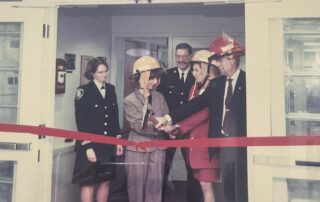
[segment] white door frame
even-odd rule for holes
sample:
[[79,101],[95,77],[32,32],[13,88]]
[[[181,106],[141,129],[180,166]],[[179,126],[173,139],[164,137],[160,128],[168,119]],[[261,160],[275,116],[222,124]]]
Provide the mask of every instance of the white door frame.
[[[283,53],[282,24],[270,23],[275,19],[315,17],[320,17],[319,8],[320,2],[316,0],[307,0],[303,1],[295,0],[282,0],[281,2],[273,3],[245,4],[246,16],[246,34],[247,86],[247,134],[250,136],[285,136],[284,84],[284,70],[281,61],[283,57]],[[250,201],[259,201],[263,202],[276,201],[288,201],[287,191],[284,187],[284,180],[288,178],[320,180],[320,168],[301,166],[296,166],[296,160],[313,161],[320,161],[318,154],[320,150],[319,146],[301,146],[299,147],[252,147],[248,148],[248,155],[249,197]]]
[[[53,36],[52,38],[43,37],[43,27],[57,22],[53,17],[57,16],[55,8],[50,8],[27,6],[28,1],[24,1],[27,3],[18,3],[12,2],[0,4],[0,22],[17,22],[22,23],[20,47],[20,51],[19,86],[17,124],[37,126],[41,124],[48,126],[53,126],[54,104],[54,92],[47,89],[54,89],[54,81],[55,69],[53,68],[55,61],[55,36],[54,29],[49,30],[46,35]],[[26,146],[26,150],[12,150],[0,149],[0,160],[15,161],[16,163],[14,178],[14,192],[13,201],[17,202],[32,201],[50,201],[52,156],[52,150],[46,139],[38,139],[38,135],[9,133],[0,132],[1,137],[1,141],[13,145],[18,144]]]

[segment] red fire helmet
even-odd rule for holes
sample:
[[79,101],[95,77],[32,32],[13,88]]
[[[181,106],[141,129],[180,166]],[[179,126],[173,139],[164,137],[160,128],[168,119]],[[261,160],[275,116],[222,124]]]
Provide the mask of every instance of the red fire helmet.
[[245,49],[242,47],[241,47],[239,42],[227,35],[228,34],[223,33],[222,36],[219,37],[210,43],[209,47],[209,51],[214,53],[213,56],[213,57],[217,58],[222,57],[226,55],[232,54],[238,57],[239,57],[244,55]]

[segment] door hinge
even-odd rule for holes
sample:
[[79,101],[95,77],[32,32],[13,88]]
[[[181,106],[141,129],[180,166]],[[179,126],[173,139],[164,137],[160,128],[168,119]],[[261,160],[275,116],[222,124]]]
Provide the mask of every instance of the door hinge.
[[49,24],[43,24],[43,38],[49,38],[50,26]]
[[[38,135],[38,139],[44,139],[47,137],[45,135],[39,134]],[[43,124],[39,124],[39,127],[44,127],[47,125]]]
[[40,148],[38,151],[38,162],[40,162]]

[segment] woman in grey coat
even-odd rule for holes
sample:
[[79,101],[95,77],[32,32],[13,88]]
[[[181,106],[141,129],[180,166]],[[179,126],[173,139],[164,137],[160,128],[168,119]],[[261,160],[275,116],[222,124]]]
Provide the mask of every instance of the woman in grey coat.
[[[155,58],[148,56],[143,56],[134,63],[133,72],[133,77],[139,84],[140,88],[135,90],[124,99],[124,107],[125,117],[130,125],[130,131],[128,139],[132,141],[139,142],[165,139],[165,134],[157,130],[150,118],[152,115],[157,116],[162,116],[168,113],[168,107],[162,94],[154,90],[159,84],[162,71],[159,63]],[[130,202],[161,202],[161,198],[165,158],[165,148],[158,148],[150,147],[143,149],[132,146],[128,146],[125,159],[126,163],[128,193]]]

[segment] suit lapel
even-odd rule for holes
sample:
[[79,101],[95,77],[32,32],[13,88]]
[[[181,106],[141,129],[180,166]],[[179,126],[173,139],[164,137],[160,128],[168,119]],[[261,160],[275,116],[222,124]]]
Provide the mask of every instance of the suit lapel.
[[179,83],[180,81],[180,77],[178,69],[176,70],[174,70],[174,77],[175,81]]
[[218,99],[216,108],[217,108],[218,111],[217,116],[218,114],[217,119],[218,117],[217,123],[221,124],[219,126],[219,127],[222,126],[222,120],[224,105],[224,96],[225,92],[226,78],[227,77],[223,76],[220,81],[219,86],[216,88],[218,92],[219,97],[218,95],[217,97]]
[[241,92],[245,90],[245,75],[243,71],[241,70],[238,78],[236,84],[232,98],[231,103],[232,106],[235,99],[236,101],[241,94]]
[[109,92],[110,95],[111,90],[107,84],[106,82],[105,84],[105,93],[104,98],[101,96],[104,100],[108,100],[112,98],[109,96],[107,96]]
[[139,101],[142,106],[143,106],[145,101],[144,97],[140,91],[138,90],[140,89],[135,89],[134,92],[135,95],[137,100]]
[[[106,95],[104,99],[103,97],[100,92],[100,91],[97,87],[93,81],[90,83],[90,88],[92,89],[93,95],[94,96],[98,98],[99,99],[100,99],[104,100],[106,97]],[[107,93],[107,86],[105,89],[105,93]]]

